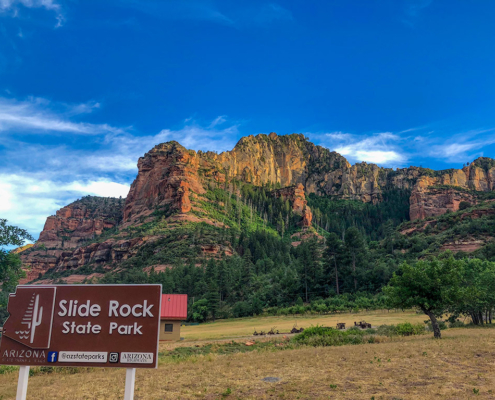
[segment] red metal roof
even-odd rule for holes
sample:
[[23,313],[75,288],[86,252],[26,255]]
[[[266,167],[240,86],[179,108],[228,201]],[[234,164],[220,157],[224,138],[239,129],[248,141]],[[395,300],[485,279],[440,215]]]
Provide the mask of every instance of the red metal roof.
[[183,320],[187,319],[187,294],[162,294],[161,313],[161,319]]

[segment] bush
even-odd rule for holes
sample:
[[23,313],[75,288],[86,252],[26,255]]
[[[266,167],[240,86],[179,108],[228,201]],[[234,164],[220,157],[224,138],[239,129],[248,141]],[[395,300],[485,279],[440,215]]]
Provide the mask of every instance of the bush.
[[396,325],[382,325],[377,328],[376,334],[382,336],[404,336],[419,335],[425,333],[425,326],[422,324],[403,323]]
[[208,303],[206,299],[202,299],[197,301],[192,305],[189,318],[188,319],[193,321],[196,322],[205,322],[208,315]]
[[336,346],[348,344],[360,344],[364,343],[369,339],[365,339],[366,331],[350,329],[346,331],[342,331],[333,328],[316,325],[306,329],[302,333],[298,334],[292,339],[295,343],[317,347],[318,346]]
[[394,336],[397,334],[394,325],[382,325],[378,327],[376,331],[377,335],[384,336],[390,336],[388,337]]
[[470,203],[466,201],[461,201],[459,204],[459,210],[464,210],[470,207],[471,207],[471,203]]
[[395,326],[395,330],[397,335],[402,336],[406,336],[417,335],[425,333],[425,326],[422,324],[414,324],[414,325],[410,323],[403,323]]

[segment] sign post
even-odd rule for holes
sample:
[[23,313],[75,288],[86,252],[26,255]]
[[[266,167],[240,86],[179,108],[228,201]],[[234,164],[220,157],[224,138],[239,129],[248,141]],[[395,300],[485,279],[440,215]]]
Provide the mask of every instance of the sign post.
[[19,370],[19,374],[17,391],[16,400],[26,400],[27,392],[28,380],[30,367],[28,366],[21,366]]
[[15,293],[9,295],[8,311],[9,316],[5,323],[0,346],[0,365],[20,365],[17,400],[25,400],[26,396],[30,366],[115,367],[126,368],[125,400],[132,400],[134,396],[135,374],[137,368],[158,368],[158,349],[161,303],[161,285],[75,285],[29,286],[17,286]]
[[125,392],[124,396],[124,400],[132,400],[134,399],[134,395],[135,377],[136,369],[134,368],[127,368],[126,371]]

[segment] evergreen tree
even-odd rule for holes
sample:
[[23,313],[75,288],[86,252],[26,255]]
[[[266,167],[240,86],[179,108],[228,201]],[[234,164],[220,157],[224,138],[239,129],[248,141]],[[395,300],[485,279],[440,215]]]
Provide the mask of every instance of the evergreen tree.
[[345,235],[345,249],[350,258],[351,262],[353,281],[354,285],[354,289],[356,292],[358,288],[357,273],[356,265],[359,260],[363,254],[365,249],[363,238],[360,231],[355,227],[351,227],[346,230]]
[[339,276],[338,271],[337,258],[341,253],[343,249],[343,243],[336,234],[332,232],[327,238],[326,243],[326,250],[325,252],[326,260],[331,269],[333,269],[333,273],[335,280],[335,287],[337,295],[341,294],[340,293],[339,286]]
[[217,314],[218,309],[219,307],[220,295],[219,293],[217,284],[212,280],[211,280],[208,286],[208,292],[206,296],[207,304],[209,313],[210,313],[213,321],[215,321]]

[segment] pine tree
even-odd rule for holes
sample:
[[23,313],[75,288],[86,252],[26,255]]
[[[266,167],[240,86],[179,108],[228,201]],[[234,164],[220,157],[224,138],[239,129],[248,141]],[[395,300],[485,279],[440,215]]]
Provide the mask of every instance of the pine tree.
[[337,261],[337,257],[341,254],[343,245],[342,241],[339,238],[335,233],[331,232],[328,237],[326,241],[326,249],[325,253],[327,260],[328,264],[332,264],[332,258],[333,260],[333,265],[335,280],[336,292],[338,296],[340,294],[339,285],[339,279]]
[[364,243],[363,238],[360,231],[355,227],[351,227],[346,230],[345,235],[345,248],[351,259],[352,270],[354,285],[354,290],[357,291],[357,278],[356,265],[358,257],[364,252]]
[[212,320],[215,321],[217,314],[219,306],[220,298],[220,296],[217,284],[212,280],[209,283],[208,288],[208,292],[206,296],[206,298],[208,302],[208,309],[212,317]]

